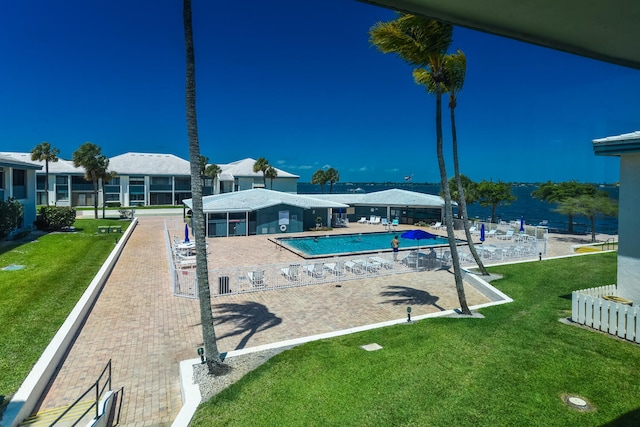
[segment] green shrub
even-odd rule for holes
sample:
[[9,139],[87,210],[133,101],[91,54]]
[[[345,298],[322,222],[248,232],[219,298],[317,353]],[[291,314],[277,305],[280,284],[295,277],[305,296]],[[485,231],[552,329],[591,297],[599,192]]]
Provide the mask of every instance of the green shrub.
[[24,207],[20,202],[10,197],[7,201],[0,201],[0,239],[5,237],[12,231],[16,229],[21,225],[24,215]]
[[60,230],[72,226],[76,219],[76,212],[74,207],[64,207],[48,206],[46,207],[42,207],[39,213],[36,223],[37,228],[41,229]]

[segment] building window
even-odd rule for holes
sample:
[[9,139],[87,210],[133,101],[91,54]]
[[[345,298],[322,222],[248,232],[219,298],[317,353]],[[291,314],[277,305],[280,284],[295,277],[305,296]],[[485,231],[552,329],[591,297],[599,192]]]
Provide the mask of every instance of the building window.
[[131,176],[129,180],[130,185],[145,185],[144,178],[143,176]]

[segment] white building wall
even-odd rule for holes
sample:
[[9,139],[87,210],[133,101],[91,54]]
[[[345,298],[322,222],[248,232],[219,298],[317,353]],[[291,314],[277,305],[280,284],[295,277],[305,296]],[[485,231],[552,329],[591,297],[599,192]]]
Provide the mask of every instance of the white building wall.
[[120,175],[121,194],[121,198],[122,206],[130,206],[130,199],[129,194],[130,196],[129,187],[129,176],[127,175],[122,175],[121,177]]
[[640,304],[640,221],[638,215],[640,211],[640,193],[638,185],[640,181],[640,152],[620,155],[620,177],[619,206],[619,236],[618,259],[618,273],[617,277],[618,295],[634,301],[634,305]]

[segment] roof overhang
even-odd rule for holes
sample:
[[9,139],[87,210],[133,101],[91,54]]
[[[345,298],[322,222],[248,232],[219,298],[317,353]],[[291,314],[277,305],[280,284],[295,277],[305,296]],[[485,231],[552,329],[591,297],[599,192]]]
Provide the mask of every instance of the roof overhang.
[[619,156],[623,154],[640,153],[640,131],[636,131],[636,132],[598,139],[593,140],[594,153],[597,155],[608,156]]
[[434,18],[461,26],[575,54],[633,68],[640,69],[640,10],[637,0],[618,0],[611,2],[599,0],[496,0],[490,1],[464,0],[359,0],[364,2],[410,13]]

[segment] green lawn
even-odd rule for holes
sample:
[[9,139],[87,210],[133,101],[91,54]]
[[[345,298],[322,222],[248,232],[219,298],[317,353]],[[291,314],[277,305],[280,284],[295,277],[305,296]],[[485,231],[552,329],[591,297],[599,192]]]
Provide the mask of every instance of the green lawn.
[[0,268],[13,264],[26,266],[22,271],[0,271],[0,354],[0,412],[11,396],[18,388],[106,259],[115,246],[116,235],[111,234],[97,235],[97,227],[101,225],[120,225],[126,228],[129,223],[117,220],[79,220],[75,223],[78,233],[52,233],[39,237],[35,242],[4,244],[0,246]]
[[[485,319],[427,319],[412,325],[400,325],[306,344],[280,354],[199,408],[191,425],[196,426],[463,426],[565,426],[640,425],[640,346],[581,328],[560,323],[559,319],[570,315],[572,290],[616,283],[616,254],[610,253],[491,268],[491,272],[504,275],[494,285],[515,299],[514,303],[482,309]],[[565,405],[561,399],[564,394],[578,394],[595,407],[592,412],[580,412]],[[374,352],[365,352],[358,346],[376,342],[385,348]]]

